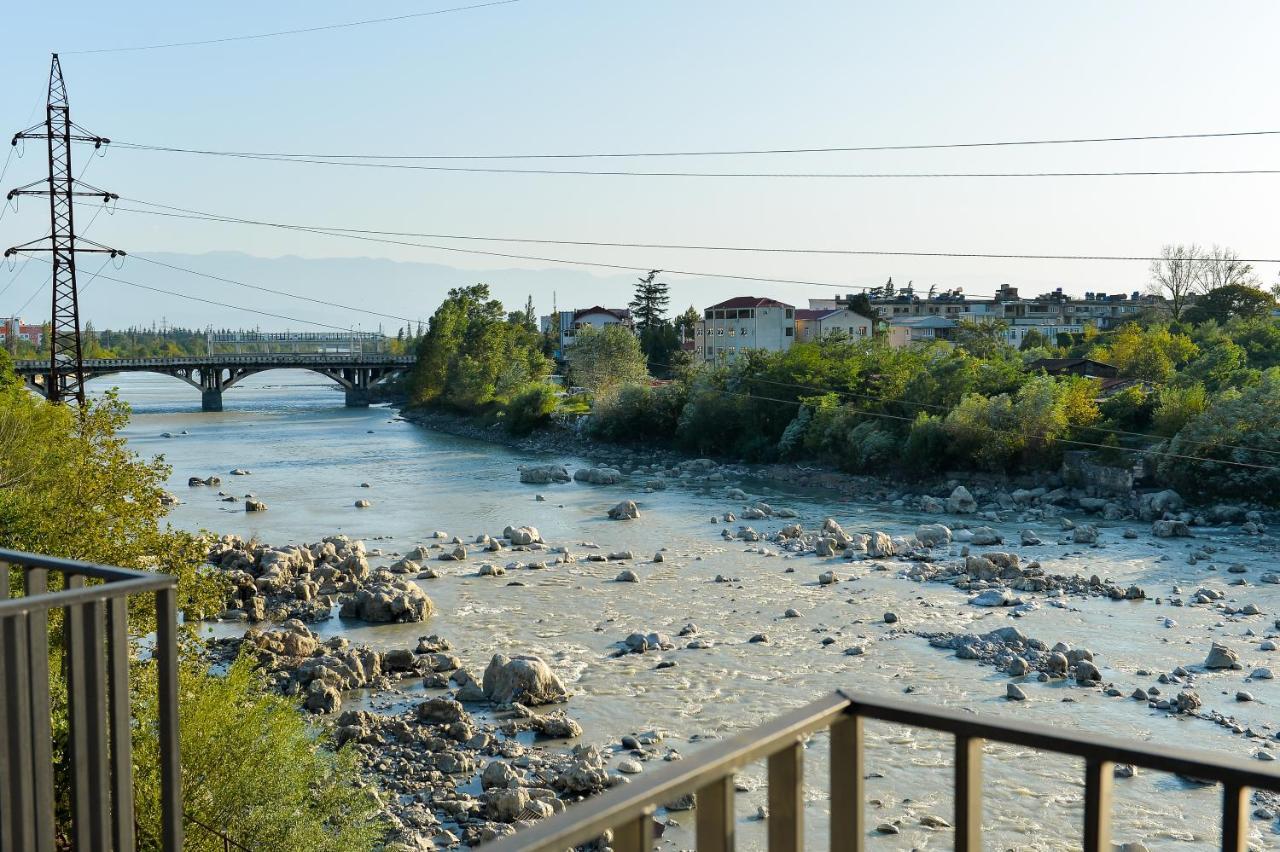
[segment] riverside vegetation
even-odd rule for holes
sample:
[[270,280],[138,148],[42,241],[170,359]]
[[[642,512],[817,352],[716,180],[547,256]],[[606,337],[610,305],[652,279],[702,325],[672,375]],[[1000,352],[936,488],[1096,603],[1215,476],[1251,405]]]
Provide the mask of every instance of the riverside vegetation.
[[[1033,330],[1018,349],[1004,342],[1001,323],[960,323],[954,339],[894,349],[881,338],[854,340],[838,336],[795,344],[783,352],[749,351],[732,364],[696,365],[678,349],[660,354],[621,326],[581,330],[567,355],[567,382],[586,391],[572,395],[549,383],[551,343],[533,332],[529,310],[508,317],[483,285],[451,291],[418,344],[419,363],[407,384],[410,403],[503,424],[515,435],[590,413],[580,428],[597,440],[662,446],[756,462],[809,461],[847,472],[924,479],[949,471],[984,471],[1012,475],[1057,469],[1067,450],[1084,449],[1095,463],[1127,469],[1142,458],[1153,484],[1172,486],[1208,498],[1280,500],[1280,471],[1273,462],[1280,450],[1280,324],[1272,295],[1239,283],[1211,289],[1175,319],[1155,311],[1108,333],[1092,329],[1050,340]],[[1085,357],[1112,364],[1131,385],[1105,398],[1096,378],[1048,375],[1030,366],[1039,358]],[[653,286],[648,277],[641,282],[638,298]]]

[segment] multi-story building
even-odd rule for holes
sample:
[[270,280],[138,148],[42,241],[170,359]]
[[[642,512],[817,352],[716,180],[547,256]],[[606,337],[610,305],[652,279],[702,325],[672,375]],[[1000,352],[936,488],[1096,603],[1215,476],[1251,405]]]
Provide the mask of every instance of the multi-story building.
[[541,317],[541,326],[544,334],[551,333],[558,317],[559,338],[557,344],[555,355],[557,359],[561,358],[565,350],[573,345],[579,330],[588,326],[599,329],[609,325],[621,325],[634,330],[634,321],[630,310],[625,308],[605,308],[598,305],[585,309],[561,311],[556,314]]
[[27,341],[38,347],[42,344],[44,330],[41,325],[24,325],[19,317],[11,317],[0,320],[0,344],[8,343],[12,339]]
[[875,328],[873,320],[845,307],[817,308],[810,307],[809,309],[798,309],[794,311],[796,341],[804,342],[829,336],[838,333],[850,338],[857,339],[871,337]]
[[781,351],[788,349],[795,338],[795,307],[771,298],[746,296],[733,298],[704,309],[704,318],[695,329],[695,351],[700,351],[705,362],[732,361],[743,351],[754,349]]

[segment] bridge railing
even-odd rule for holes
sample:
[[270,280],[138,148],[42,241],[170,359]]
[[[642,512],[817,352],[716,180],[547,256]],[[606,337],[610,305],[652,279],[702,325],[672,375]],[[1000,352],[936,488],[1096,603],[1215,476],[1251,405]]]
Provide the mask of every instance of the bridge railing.
[[[85,359],[83,363],[86,368],[119,367],[158,367],[279,363],[318,364],[362,366],[408,365],[417,361],[414,355],[357,354],[265,353],[256,355],[232,354],[223,354],[154,358]],[[15,368],[28,371],[48,368],[48,360],[23,360],[15,362]]]
[[613,852],[652,852],[655,838],[655,811],[686,793],[696,793],[696,847],[699,852],[731,852],[735,845],[734,773],[758,759],[767,759],[767,835],[769,852],[796,852],[804,848],[804,738],[828,729],[830,745],[830,823],[828,848],[834,852],[863,852],[874,823],[865,819],[867,765],[863,722],[868,719],[944,732],[954,737],[954,849],[969,852],[982,850],[983,745],[987,740],[1084,758],[1085,803],[1081,846],[1087,852],[1110,852],[1111,783],[1116,762],[1221,784],[1223,791],[1220,847],[1227,852],[1246,852],[1249,788],[1280,792],[1280,773],[1237,758],[1161,744],[1158,749],[1090,732],[1088,737],[1046,730],[1044,726],[982,717],[905,701],[838,691],[677,762],[484,847],[491,852],[560,852],[612,832]]
[[[0,586],[0,849],[51,852],[57,848],[132,852],[136,845],[131,738],[135,722],[131,714],[129,680],[131,649],[126,622],[131,597],[153,597],[158,629],[149,648],[158,673],[158,729],[162,811],[160,847],[168,852],[182,849],[183,831],[178,722],[176,580],[170,575],[121,569],[0,549],[3,582]],[[50,696],[56,678],[67,703],[70,797],[70,837],[58,837],[55,822],[55,774]],[[50,673],[49,614],[61,611],[62,641],[60,673]]]

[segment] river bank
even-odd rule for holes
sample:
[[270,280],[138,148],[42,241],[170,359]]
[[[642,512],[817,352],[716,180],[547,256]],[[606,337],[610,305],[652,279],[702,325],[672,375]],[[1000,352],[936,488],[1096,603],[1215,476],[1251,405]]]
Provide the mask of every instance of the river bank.
[[[175,470],[169,487],[182,499],[170,518],[187,529],[214,529],[277,546],[313,544],[337,532],[366,543],[371,572],[388,568],[422,546],[436,578],[409,578],[433,603],[426,622],[373,623],[333,617],[307,625],[320,646],[336,639],[386,655],[416,650],[420,636],[439,636],[466,670],[479,676],[496,656],[538,655],[572,695],[560,708],[583,729],[577,739],[536,743],[555,762],[577,745],[599,748],[604,776],[624,779],[623,760],[650,771],[673,749],[687,758],[704,743],[740,731],[838,686],[1023,719],[1050,727],[1210,748],[1246,758],[1274,751],[1276,681],[1249,677],[1279,659],[1262,646],[1275,638],[1280,589],[1261,580],[1274,566],[1278,543],[1268,528],[1248,535],[1243,520],[1188,527],[1193,537],[1158,537],[1136,509],[1110,520],[1103,505],[1027,494],[972,485],[973,513],[950,513],[951,489],[890,499],[891,485],[848,482],[849,492],[759,476],[754,469],[602,448],[514,446],[451,436],[402,421],[387,409],[347,410],[334,395],[301,378],[298,385],[238,388],[222,415],[193,414],[181,389],[124,389],[139,402],[128,440],[142,454],[165,453]],[[999,848],[1075,849],[1082,808],[1079,766],[1015,748],[991,754],[988,835]],[[949,813],[949,740],[895,726],[868,725],[875,820],[896,824],[900,833],[871,841],[889,847],[945,848],[951,835],[920,820]],[[1220,797],[1214,791],[1143,773],[1117,782],[1116,837],[1158,848],[1208,848]],[[385,688],[342,690],[340,711],[377,712],[389,740],[425,700],[456,698],[460,684],[432,685],[416,670]],[[493,821],[478,773],[440,777],[440,809],[419,833],[422,847],[472,837],[455,818],[462,811],[473,829]],[[763,848],[763,767],[741,774],[739,848]],[[826,829],[825,740],[817,737],[807,750],[806,819],[817,837]],[[420,793],[394,780],[401,752],[390,745],[367,765],[374,779],[385,762],[387,808],[423,810]],[[486,551],[476,539],[533,525],[548,545],[545,555]],[[982,563],[965,582],[950,569],[968,565],[969,556],[1001,551],[1017,556],[1021,576],[982,578]],[[1101,680],[1048,675],[1057,643],[1088,651]],[[923,562],[896,545],[941,522],[953,538]],[[663,810],[665,849],[691,845],[688,816]],[[893,555],[843,547],[819,557],[820,541],[842,544],[828,517],[851,542],[896,541]],[[564,464],[570,482],[521,483],[521,468]],[[493,719],[498,742],[509,741],[489,704],[463,704],[478,733]],[[1274,816],[1251,820],[1255,846],[1277,849]],[[1159,708],[1185,685],[1200,697],[1195,714]],[[1230,648],[1244,669],[1205,668],[1214,642]],[[578,469],[597,469],[616,461],[614,484],[571,479]],[[216,495],[255,493],[269,509],[253,513]],[[1024,589],[1041,577],[1082,577],[1081,587]],[[984,636],[1014,626],[1025,640],[1006,633],[1000,648],[957,639]],[[244,621],[209,625],[212,636],[243,636]],[[640,517],[613,521],[608,509],[635,500]],[[979,606],[970,599],[1004,589],[1010,605]],[[220,474],[221,488],[186,486],[188,476]],[[440,560],[456,536],[469,552],[464,560]],[[661,732],[661,745],[627,747],[646,732]],[[972,540],[984,526],[1005,543],[978,545]],[[1109,589],[1141,588],[1143,597],[1113,599]],[[942,501],[942,512],[921,510],[925,496]],[[1026,675],[1011,675],[1014,656],[1029,663]],[[1010,682],[1025,692],[1026,701],[1007,700]],[[533,746],[533,732],[516,732],[514,742]],[[1127,697],[1154,687],[1155,702]],[[799,523],[803,536],[781,535]],[[738,537],[749,526],[758,540]]]

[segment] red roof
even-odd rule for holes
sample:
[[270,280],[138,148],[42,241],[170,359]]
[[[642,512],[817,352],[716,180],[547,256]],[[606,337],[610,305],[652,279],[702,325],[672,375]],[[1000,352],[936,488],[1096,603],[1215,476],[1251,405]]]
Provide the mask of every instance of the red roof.
[[710,309],[736,308],[773,307],[792,308],[793,306],[771,298],[748,296],[735,297],[720,303],[710,306]]
[[795,320],[807,321],[820,319],[832,311],[825,309],[796,309],[794,315]]
[[610,309],[599,306],[592,307],[575,311],[574,316],[575,321],[583,316],[593,314],[607,314],[613,316],[623,322],[630,318],[630,311],[626,309]]

